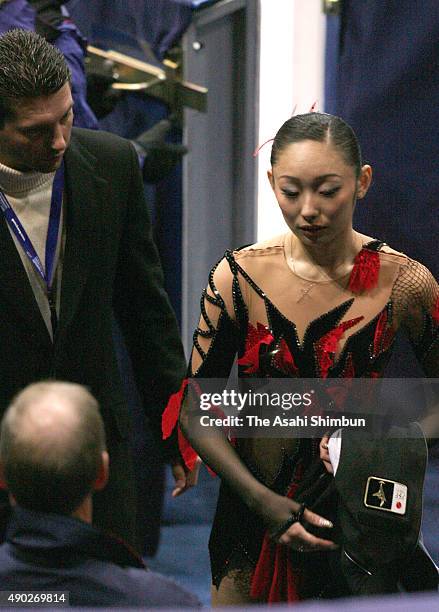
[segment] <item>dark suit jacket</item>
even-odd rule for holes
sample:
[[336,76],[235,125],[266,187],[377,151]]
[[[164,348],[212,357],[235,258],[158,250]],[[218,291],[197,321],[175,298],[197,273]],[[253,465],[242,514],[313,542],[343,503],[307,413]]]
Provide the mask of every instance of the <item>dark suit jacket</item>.
[[147,609],[164,606],[168,608],[198,607],[199,603],[196,597],[171,580],[159,574],[147,571],[141,559],[135,555],[124,545],[84,522],[67,516],[35,512],[16,506],[14,510],[5,543],[0,548],[0,581],[3,589],[18,590],[69,591],[69,605],[82,606],[141,606]]
[[184,358],[175,318],[164,290],[162,272],[156,249],[152,240],[150,223],[136,154],[129,142],[111,134],[73,128],[70,146],[65,155],[66,182],[65,189],[65,211],[66,237],[58,330],[52,343],[39,310],[18,253],[5,223],[0,223],[0,404],[2,411],[15,393],[33,381],[52,378],[86,384],[99,401],[106,428],[111,460],[111,481],[101,500],[96,501],[96,517],[100,525],[130,539],[131,481],[128,452],[124,444],[129,430],[129,418],[116,360],[113,338],[113,319],[115,315],[123,332],[133,366],[134,375],[152,427],[157,433],[160,428],[160,416],[169,395],[178,388],[184,371]]

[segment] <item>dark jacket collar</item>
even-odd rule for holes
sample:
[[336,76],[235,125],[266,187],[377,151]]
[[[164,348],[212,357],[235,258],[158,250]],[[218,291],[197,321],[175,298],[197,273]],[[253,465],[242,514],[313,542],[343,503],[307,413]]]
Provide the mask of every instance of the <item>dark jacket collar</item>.
[[121,566],[144,568],[145,566],[141,558],[125,543],[82,521],[68,516],[36,512],[19,506],[15,506],[12,513],[5,540],[20,554],[37,558],[55,564],[61,559],[68,562],[69,558],[76,561],[90,559],[98,559],[114,563]]
[[[65,164],[65,215],[66,241],[64,255],[60,313],[54,348],[62,347],[62,340],[74,316],[88,278],[90,268],[94,262],[99,261],[100,227],[103,222],[101,210],[102,202],[106,202],[109,198],[107,181],[99,176],[97,158],[81,143],[80,134],[91,131],[73,129],[71,141],[64,158]],[[18,252],[6,224],[3,221],[0,225],[0,260],[8,264],[0,266],[0,283],[1,299],[7,300],[20,315],[32,333],[52,349],[52,342],[39,309]]]

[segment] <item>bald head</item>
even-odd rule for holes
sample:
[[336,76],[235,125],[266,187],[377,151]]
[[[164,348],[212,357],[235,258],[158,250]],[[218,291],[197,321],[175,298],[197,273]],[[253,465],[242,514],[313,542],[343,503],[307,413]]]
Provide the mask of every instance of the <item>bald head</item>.
[[17,395],[3,417],[0,441],[0,460],[8,489],[20,505],[38,511],[71,514],[91,491],[100,469],[105,445],[104,429],[97,402],[85,388],[75,384],[56,382],[43,382],[31,385]]

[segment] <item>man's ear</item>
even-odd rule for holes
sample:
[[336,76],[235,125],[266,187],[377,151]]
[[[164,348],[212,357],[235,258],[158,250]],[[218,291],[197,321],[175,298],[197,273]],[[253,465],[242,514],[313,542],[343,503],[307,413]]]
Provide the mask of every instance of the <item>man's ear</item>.
[[102,490],[106,485],[108,481],[109,477],[109,456],[107,451],[103,451],[101,455],[101,463],[96,480],[93,484],[93,490]]
[[357,198],[359,199],[363,198],[366,194],[371,184],[372,178],[372,169],[370,165],[367,164],[362,166],[361,170],[360,175],[357,181]]

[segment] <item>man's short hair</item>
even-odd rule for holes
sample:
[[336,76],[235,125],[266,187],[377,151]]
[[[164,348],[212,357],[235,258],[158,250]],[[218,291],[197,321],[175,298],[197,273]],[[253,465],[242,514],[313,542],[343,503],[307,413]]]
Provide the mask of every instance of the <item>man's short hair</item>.
[[0,460],[8,489],[18,504],[31,510],[61,514],[71,514],[91,491],[102,464],[102,453],[105,449],[105,432],[97,401],[85,388],[77,384],[51,381],[32,384],[15,397],[5,414],[1,424],[0,447]]
[[21,101],[48,95],[55,93],[71,79],[70,71],[61,52],[35,32],[18,29],[14,29],[7,32],[0,37],[0,130],[3,126],[6,119],[14,118],[16,105]]

